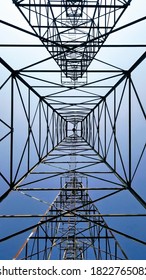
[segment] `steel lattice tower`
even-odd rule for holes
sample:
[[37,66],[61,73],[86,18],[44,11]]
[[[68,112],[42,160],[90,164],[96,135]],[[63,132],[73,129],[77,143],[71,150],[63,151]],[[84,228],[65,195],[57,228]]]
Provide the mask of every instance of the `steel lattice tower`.
[[[132,258],[136,257],[139,249],[144,257],[146,253],[146,242],[144,235],[146,224],[145,219],[146,213],[145,190],[143,186],[146,181],[144,167],[146,163],[146,136],[145,115],[146,99],[144,92],[145,84],[145,40],[127,44],[110,43],[110,38],[118,41],[118,32],[124,32],[124,39],[127,35],[127,30],[132,28],[139,31],[145,23],[146,17],[141,17],[122,24],[122,19],[134,3],[130,0],[99,0],[95,1],[85,0],[13,0],[11,5],[23,21],[21,26],[2,20],[2,26],[6,31],[13,30],[16,43],[3,41],[1,47],[3,56],[0,60],[2,77],[0,101],[0,152],[2,156],[2,161],[0,174],[1,196],[0,200],[2,207],[1,217],[2,230],[0,242],[2,250],[14,242],[15,246],[11,254],[6,253],[9,258],[30,260],[35,259],[84,260],[88,259],[103,260],[116,260]],[[120,57],[126,48],[136,54],[126,66],[122,67],[122,62],[115,62],[118,57],[121,50]],[[15,59],[9,64],[5,54],[9,56],[8,50],[19,50],[21,59]],[[23,44],[23,38],[18,42],[18,34],[23,34],[29,42]],[[114,50],[113,58],[114,62],[110,62],[110,49]],[[109,52],[105,62],[106,52]]]

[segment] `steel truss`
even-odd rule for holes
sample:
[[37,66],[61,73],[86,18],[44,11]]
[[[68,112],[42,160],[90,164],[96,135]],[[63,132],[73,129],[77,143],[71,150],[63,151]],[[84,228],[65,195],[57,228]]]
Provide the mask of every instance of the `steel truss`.
[[[0,175],[1,194],[0,201],[3,209],[0,216],[2,225],[1,240],[1,248],[5,248],[6,244],[15,244],[11,254],[7,254],[7,258],[23,259],[119,259],[136,258],[136,253],[132,255],[131,251],[146,253],[146,241],[142,233],[145,229],[145,210],[146,206],[144,184],[146,179],[144,169],[146,161],[145,121],[146,117],[145,108],[146,101],[144,93],[145,83],[144,75],[146,54],[143,50],[146,45],[140,42],[133,44],[106,44],[107,38],[121,31],[125,32],[130,28],[144,24],[146,17],[142,17],[120,26],[116,27],[131,1],[122,0],[86,1],[80,1],[12,0],[32,29],[2,21],[3,28],[8,28],[17,34],[21,33],[32,38],[41,40],[36,43],[2,43],[1,49],[19,50],[22,56],[24,50],[29,53],[31,49],[47,50],[47,57],[43,59],[39,57],[28,65],[21,61],[20,67],[11,66],[4,58],[0,58],[2,78],[0,100],[0,152],[2,156]],[[139,56],[125,68],[100,58],[100,52],[114,50],[139,50]],[[53,69],[49,64],[53,59],[56,63]],[[4,225],[9,221],[9,227]]]
[[67,260],[79,260],[88,259],[88,254],[91,255],[95,259],[127,259],[127,257],[115,238],[112,232],[108,227],[104,219],[94,204],[89,196],[87,188],[84,188],[83,183],[83,179],[80,175],[73,173],[65,176],[65,185],[61,189],[61,190],[40,221],[33,230],[14,258],[15,259],[45,259],[57,258]]
[[36,0],[32,1],[27,0],[21,1],[13,0],[13,2],[28,22],[36,34],[37,34],[44,45],[54,58],[61,69],[61,80],[63,84],[83,84],[87,83],[87,69],[97,53],[117,23],[123,13],[130,4],[131,0],[117,1],[113,0],[111,1],[103,0],[99,1],[83,0],[75,1],[77,0],[65,1],[67,0],[57,1]]

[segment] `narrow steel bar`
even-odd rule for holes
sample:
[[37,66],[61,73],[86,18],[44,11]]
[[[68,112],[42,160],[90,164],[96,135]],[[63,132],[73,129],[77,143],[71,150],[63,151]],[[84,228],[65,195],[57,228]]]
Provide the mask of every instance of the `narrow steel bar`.
[[13,186],[13,163],[14,147],[14,77],[12,74],[11,81],[11,132],[10,136],[11,134],[10,139],[10,188],[14,187]]

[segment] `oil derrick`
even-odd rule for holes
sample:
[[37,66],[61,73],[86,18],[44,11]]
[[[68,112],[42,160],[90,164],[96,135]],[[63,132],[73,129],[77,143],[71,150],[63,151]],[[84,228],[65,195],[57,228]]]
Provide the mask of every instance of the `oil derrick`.
[[145,74],[145,61],[146,57],[144,36],[145,10],[143,6],[136,6],[138,1],[122,0],[99,0],[95,1],[77,0],[13,0],[10,5],[10,20],[6,17],[1,22],[3,26],[0,65],[1,74],[0,113],[0,152],[1,156],[0,173],[1,230],[0,237],[0,258],[18,259],[69,260],[111,260],[140,258],[145,259],[146,251],[145,226],[146,193],[144,186],[146,179],[145,169],[146,163],[145,126],[146,115]]

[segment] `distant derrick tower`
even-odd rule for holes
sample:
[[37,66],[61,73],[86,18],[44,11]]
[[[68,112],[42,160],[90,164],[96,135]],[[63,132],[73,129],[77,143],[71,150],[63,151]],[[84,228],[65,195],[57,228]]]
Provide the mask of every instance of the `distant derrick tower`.
[[[144,79],[146,52],[142,52],[146,44],[140,43],[119,43],[117,34],[123,32],[126,41],[133,34],[126,29],[134,28],[138,26],[138,36],[134,36],[134,42],[142,34],[141,29],[146,17],[123,23],[120,21],[123,15],[133,1],[129,0],[26,0],[13,0],[13,7],[23,19],[24,27],[8,22],[2,21],[2,25],[13,30],[17,44],[5,43],[1,47],[19,52],[18,66],[15,60],[10,66],[9,59],[0,58],[0,66],[2,70],[2,78],[0,100],[0,153],[2,157],[2,163],[0,167],[0,200],[2,207],[0,216],[1,222],[0,245],[5,255],[7,246],[11,247],[10,258],[25,260],[125,260],[136,256],[138,250],[143,257],[146,253],[146,241],[144,235],[146,224],[145,218],[146,214],[146,193],[143,185],[146,180],[145,173],[146,157],[145,126],[146,114],[145,77]],[[20,31],[27,37],[27,43],[18,41]],[[131,55],[128,62],[127,58],[129,53]],[[134,57],[134,49],[138,50]],[[109,38],[114,38],[112,44]],[[30,58],[30,65],[26,64]]]

